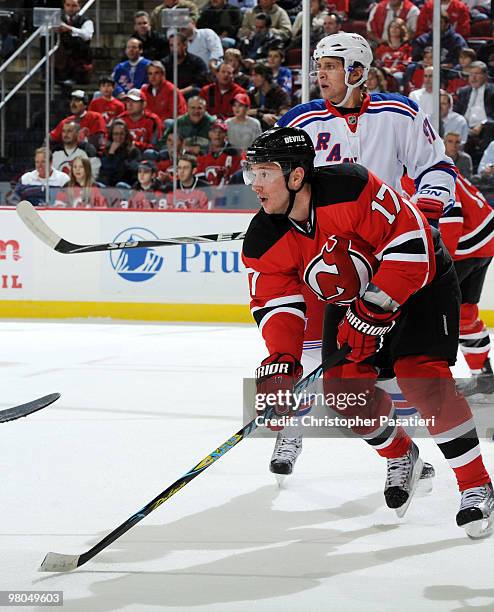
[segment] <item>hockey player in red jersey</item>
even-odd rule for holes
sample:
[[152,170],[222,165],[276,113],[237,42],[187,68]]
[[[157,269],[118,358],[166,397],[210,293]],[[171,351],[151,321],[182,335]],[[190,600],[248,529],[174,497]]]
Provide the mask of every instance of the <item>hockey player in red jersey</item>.
[[440,221],[440,229],[443,240],[453,259],[459,281],[462,298],[460,324],[460,347],[472,374],[472,379],[459,387],[465,396],[494,393],[494,376],[489,358],[490,342],[489,333],[484,323],[479,317],[478,306],[488,267],[494,254],[494,212],[480,191],[459,173],[456,185],[456,203]]
[[[459,282],[462,298],[460,313],[460,348],[472,373],[472,378],[467,382],[457,385],[465,396],[490,394],[494,393],[494,376],[489,358],[490,344],[490,336],[485,324],[479,317],[478,303],[480,299],[488,267],[494,254],[494,212],[480,191],[458,171],[456,190],[455,203],[440,220],[440,229],[442,238],[453,259]],[[403,189],[407,194],[414,194],[414,183],[406,174],[401,181]]]
[[[490,478],[484,466],[470,408],[463,396],[457,394],[449,366],[455,362],[458,344],[460,292],[452,262],[435,229],[430,227],[420,210],[359,164],[342,164],[313,170],[315,151],[307,132],[296,128],[275,128],[258,137],[248,150],[243,177],[257,195],[262,208],[249,226],[244,242],[243,260],[248,270],[252,312],[265,341],[269,354],[257,372],[258,392],[267,393],[291,388],[302,373],[301,361],[307,307],[300,289],[305,284],[332,309],[341,307],[341,319],[336,330],[323,330],[323,358],[337,346],[349,345],[348,363],[324,374],[325,391],[344,378],[372,378],[369,406],[374,416],[389,415],[392,409],[389,396],[374,385],[382,346],[387,367],[392,366],[406,398],[415,405],[428,421],[428,429],[455,473],[462,499],[456,521],[472,537],[486,536],[494,525],[494,494]],[[384,493],[387,505],[403,516],[414,493],[423,465],[417,446],[399,425],[380,427],[378,422],[357,432],[387,460],[387,475]]]
[[[314,165],[320,167],[352,161],[361,164],[369,169],[401,194],[400,180],[405,165],[416,186],[413,200],[431,223],[437,226],[445,205],[454,197],[456,171],[452,162],[445,154],[444,145],[427,118],[413,100],[399,94],[380,93],[366,94],[364,86],[374,56],[369,44],[362,36],[353,33],[340,32],[325,37],[319,41],[313,54],[318,82],[321,92],[321,99],[295,106],[279,119],[276,126],[301,128],[309,134],[314,145],[316,155]],[[302,438],[294,427],[278,436],[269,469],[277,474],[290,472],[301,450]],[[304,356],[320,345],[321,318],[316,308],[312,317],[308,319],[304,343]],[[386,385],[394,400],[398,410],[403,407],[403,397],[394,380],[388,380]],[[303,295],[307,302],[316,302],[306,290]]]

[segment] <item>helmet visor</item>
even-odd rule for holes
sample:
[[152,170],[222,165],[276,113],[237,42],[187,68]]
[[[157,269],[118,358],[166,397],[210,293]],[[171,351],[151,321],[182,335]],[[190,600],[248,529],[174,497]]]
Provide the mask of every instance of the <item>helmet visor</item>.
[[266,186],[273,183],[275,181],[282,175],[286,175],[290,173],[290,168],[282,168],[282,166],[276,162],[259,162],[243,161],[242,164],[243,177],[245,185],[251,185],[255,184],[259,186]]

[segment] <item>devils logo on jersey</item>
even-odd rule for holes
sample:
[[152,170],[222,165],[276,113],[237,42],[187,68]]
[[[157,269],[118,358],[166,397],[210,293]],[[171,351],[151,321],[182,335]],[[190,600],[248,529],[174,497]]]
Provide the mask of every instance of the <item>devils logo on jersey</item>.
[[362,296],[374,273],[372,264],[367,260],[365,256],[356,249],[349,240],[332,235],[328,239],[320,254],[309,263],[304,272],[304,281],[316,294],[320,299],[341,305],[347,305],[357,296]]

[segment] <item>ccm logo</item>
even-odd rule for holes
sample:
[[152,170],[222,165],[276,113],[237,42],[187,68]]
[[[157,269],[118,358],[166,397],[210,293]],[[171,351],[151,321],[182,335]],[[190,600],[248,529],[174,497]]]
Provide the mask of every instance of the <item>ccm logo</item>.
[[288,374],[289,370],[290,364],[286,363],[275,363],[273,364],[268,364],[264,366],[257,367],[256,376],[258,378],[262,378],[260,377],[276,374]]

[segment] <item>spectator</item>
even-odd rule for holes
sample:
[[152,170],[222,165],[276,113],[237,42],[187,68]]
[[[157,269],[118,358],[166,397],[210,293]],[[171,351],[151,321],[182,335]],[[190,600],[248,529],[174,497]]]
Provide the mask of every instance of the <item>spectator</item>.
[[375,67],[371,67],[368,72],[368,77],[366,83],[366,90],[368,94],[375,93],[385,93],[387,90],[387,86],[386,79],[384,75],[381,70]]
[[18,38],[10,33],[9,25],[9,21],[5,19],[0,19],[0,60],[2,60],[1,64],[12,55],[17,48],[19,43]]
[[238,31],[242,21],[242,15],[240,9],[236,6],[229,4],[228,0],[210,0],[202,11],[197,23],[198,29],[207,28],[212,29],[222,40],[223,47],[229,48],[234,46]]
[[[20,179],[20,183],[23,185],[46,185],[46,170],[45,155],[46,151],[43,146],[35,151],[35,170],[23,174]],[[49,154],[49,166],[50,170],[49,181],[49,186],[58,187],[62,187],[66,185],[69,180],[68,174],[59,171],[53,168],[53,157],[51,151]]]
[[[311,40],[311,47],[314,47],[323,35],[323,28],[325,20],[328,16],[327,11],[327,5],[326,0],[310,0],[311,32],[310,36]],[[287,48],[302,48],[302,29],[303,11],[300,11],[296,17],[292,27],[292,36]],[[341,24],[341,20],[340,16],[333,12],[333,17]]]
[[247,149],[252,143],[254,139],[262,133],[260,122],[256,118],[247,116],[248,111],[251,105],[249,95],[240,93],[234,96],[232,103],[233,113],[233,117],[226,120],[228,140],[233,146],[243,150]]
[[70,108],[72,114],[60,121],[54,129],[50,133],[50,139],[52,143],[56,145],[62,143],[62,130],[64,123],[74,121],[80,125],[79,138],[80,142],[90,142],[99,152],[103,148],[106,137],[106,127],[104,119],[100,113],[93,111],[87,110],[88,101],[85,93],[81,90],[76,90],[71,93]]
[[[173,161],[175,157],[174,136],[173,132],[169,132],[166,137],[165,142],[166,148],[160,150],[160,158],[157,164],[158,172],[158,179],[164,185],[173,180],[174,166]],[[184,153],[184,140],[181,135],[177,133],[177,138],[176,153],[177,157],[183,153]]]
[[[205,152],[209,143],[208,137],[210,128],[217,118],[206,112],[206,101],[202,98],[198,96],[194,96],[187,101],[187,113],[177,119],[177,130],[179,135],[191,145],[197,147],[196,152]],[[164,135],[165,142],[160,142],[159,147],[164,146],[170,133],[173,133],[173,129],[169,127]]]
[[55,206],[67,208],[108,208],[108,202],[94,181],[92,175],[92,167],[90,161],[87,157],[78,156],[74,158],[70,168],[70,179],[65,189],[58,192],[56,197]]
[[283,113],[287,111],[290,107],[290,98],[286,92],[277,85],[273,83],[273,74],[270,67],[262,65],[255,65],[253,76],[254,90],[249,92],[252,107],[249,111],[249,116],[255,116],[261,123],[263,130],[271,128]]
[[342,30],[342,18],[336,13],[330,13],[324,16],[323,23],[323,31],[320,38],[330,35],[338,33]]
[[256,23],[255,25],[256,16],[260,13],[264,13],[270,17],[271,21],[272,32],[286,44],[290,39],[292,32],[291,22],[289,17],[285,10],[276,5],[276,0],[258,0],[258,4],[254,8],[247,11],[244,15],[241,27],[238,34],[239,40],[252,38],[256,31]]
[[153,113],[146,110],[145,107],[146,103],[144,97],[139,89],[131,89],[125,96],[126,111],[118,117],[125,122],[131,134],[134,146],[143,152],[147,150],[154,150],[157,143],[162,135],[162,124],[160,118]]
[[387,41],[378,46],[375,53],[375,57],[384,68],[397,79],[401,82],[407,66],[411,59],[411,47],[408,41],[408,32],[406,24],[404,20],[398,18],[392,21],[388,26]]
[[488,145],[483,154],[478,167],[478,173],[482,178],[492,180],[494,179],[494,141]]
[[270,16],[264,13],[257,13],[255,20],[255,33],[251,38],[243,40],[241,45],[244,55],[254,63],[254,60],[258,60],[267,57],[269,49],[283,44],[282,39],[274,33],[271,27],[271,20]]
[[476,58],[476,52],[472,49],[466,47],[459,50],[458,64],[453,69],[446,72],[447,83],[446,85],[447,91],[456,96],[456,92],[462,87],[468,85],[468,73],[470,65]]
[[[466,38],[470,36],[470,16],[468,8],[461,0],[441,0],[441,13],[446,12],[449,17],[449,22],[455,32]],[[426,0],[420,11],[417,23],[416,37],[431,32],[432,28],[432,23],[434,4],[434,0]]]
[[166,207],[166,201],[163,191],[163,187],[157,177],[157,168],[155,162],[148,160],[142,160],[138,166],[138,180],[133,186],[133,192],[129,198],[128,205],[128,209],[154,209]]
[[290,68],[280,65],[284,62],[285,56],[283,50],[279,48],[273,48],[268,51],[268,58],[267,65],[272,68],[274,81],[285,91],[291,96],[293,83],[292,72]]
[[196,19],[191,17],[188,26],[180,30],[187,38],[189,52],[201,58],[210,71],[214,72],[223,58],[224,52],[220,37],[211,29],[207,28],[197,29],[196,24]]
[[379,43],[385,43],[389,41],[389,26],[393,20],[400,19],[404,21],[408,30],[409,38],[414,38],[417,27],[417,20],[420,12],[416,5],[409,0],[381,0],[370,10],[367,26],[368,38]]
[[231,176],[240,169],[242,157],[242,152],[234,147],[230,146],[226,139],[228,129],[225,123],[218,119],[211,127],[209,134],[210,145],[207,154],[198,157],[197,175],[205,180],[211,185],[222,186],[228,183]]
[[190,0],[163,0],[162,4],[159,5],[154,8],[151,13],[151,25],[152,29],[159,32],[163,30],[162,17],[161,12],[166,9],[183,8],[187,8],[190,12],[190,16],[194,16],[198,18],[199,14],[198,5]]
[[70,174],[70,169],[74,160],[78,157],[89,158],[92,170],[93,177],[97,179],[101,165],[101,161],[97,156],[96,149],[89,143],[79,143],[79,137],[80,125],[73,121],[65,123],[62,128],[62,149],[55,151],[52,157],[53,165],[56,170]]
[[233,67],[223,61],[219,67],[215,77],[215,82],[203,87],[199,93],[200,97],[206,100],[208,112],[222,118],[230,117],[233,113],[231,104],[234,97],[237,93],[246,93],[244,89],[235,83],[233,79]]
[[[47,198],[45,194],[46,178],[45,148],[38,148],[35,152],[35,170],[23,174],[16,186],[13,196],[13,203],[17,203],[21,200],[26,199],[34,205],[42,205],[47,202]],[[49,179],[49,187],[53,187],[60,188],[65,186],[69,180],[69,176],[65,173],[54,169],[52,163],[52,155],[49,151],[49,166],[50,170]]]
[[132,137],[126,123],[122,119],[117,119],[110,125],[108,141],[101,159],[101,166],[99,176],[99,181],[107,186],[113,186],[130,189],[131,185],[136,181],[137,175],[137,167],[140,156],[140,152],[133,144]]
[[431,66],[424,69],[424,76],[423,87],[417,90],[412,91],[409,96],[411,100],[415,101],[418,105],[429,118],[433,115],[434,110],[432,89],[433,85],[433,67]]
[[109,76],[104,76],[99,79],[98,84],[100,96],[92,100],[89,105],[88,110],[92,112],[96,112],[101,114],[107,127],[108,128],[112,121],[120,114],[125,111],[125,107],[124,103],[113,96],[113,91],[115,86],[115,82],[113,78]]
[[240,86],[247,91],[251,84],[248,75],[241,71],[242,63],[242,54],[240,50],[235,48],[230,48],[225,50],[224,58],[224,62],[232,66],[234,73],[234,82]]
[[170,54],[163,62],[165,69],[167,75],[173,75],[173,58],[172,51],[175,44],[177,48],[177,64],[178,68],[177,73],[178,77],[177,81],[177,85],[182,94],[186,97],[197,94],[201,88],[208,82],[208,68],[201,58],[188,52],[188,45],[186,35],[179,33],[172,33],[169,38],[171,48]]
[[[210,184],[193,173],[197,166],[197,160],[195,156],[188,154],[184,154],[179,157],[177,167],[177,187],[175,201],[175,209],[202,210],[206,210],[209,206],[207,191]],[[167,195],[167,208],[173,208],[173,186],[169,185],[166,189]]]
[[461,137],[459,133],[455,132],[446,132],[444,136],[444,142],[446,154],[452,159],[462,175],[469,179],[472,177],[473,167],[471,156],[461,151]]
[[90,45],[94,32],[93,22],[86,16],[80,14],[79,0],[64,0],[62,13],[61,24],[56,30],[60,35],[60,43],[54,59],[56,81],[63,81],[70,79],[77,82],[87,84],[92,70],[92,55]]
[[469,75],[469,85],[459,89],[457,99],[454,110],[465,117],[470,129],[465,149],[472,157],[475,163],[479,161],[483,152],[494,137],[494,85],[487,82],[487,67],[485,63],[477,61],[470,64]]
[[159,60],[169,53],[169,48],[168,41],[165,35],[160,33],[162,29],[161,27],[157,30],[153,30],[151,26],[150,15],[145,11],[137,11],[134,15],[134,31],[131,37],[141,41],[142,45],[142,55],[149,60]]
[[453,104],[453,99],[450,93],[449,93],[441,89],[440,102],[440,109],[442,128],[441,133],[445,134],[450,133],[458,133],[460,136],[460,143],[462,147],[464,146],[468,137],[469,129],[465,117],[457,113],[452,110]]
[[474,49],[465,47],[460,50],[458,63],[455,69],[461,72],[465,72],[477,58],[477,55]]
[[128,60],[117,64],[112,75],[116,83],[114,94],[117,98],[122,98],[132,89],[140,89],[143,85],[147,83],[147,68],[150,63],[149,59],[143,57],[142,52],[143,46],[141,41],[136,38],[130,38],[127,42],[125,52]]
[[[460,50],[468,45],[460,34],[456,33],[449,23],[449,17],[445,12],[441,17],[441,66],[454,67],[458,62]],[[432,45],[433,40],[432,31],[417,37],[413,43],[413,52],[412,56],[414,61],[420,60],[426,48]]]
[[416,89],[420,89],[423,85],[423,81],[424,71],[426,67],[432,66],[432,47],[426,47],[424,50],[422,61],[413,62],[409,64],[405,72],[403,83],[404,90],[406,94]]
[[[146,103],[146,109],[150,112],[155,114],[160,118],[162,122],[173,118],[173,100],[175,85],[166,79],[166,73],[163,64],[159,61],[153,61],[148,66],[148,78],[149,84],[144,85],[141,89],[142,96]],[[177,117],[183,115],[187,110],[186,100],[181,92],[177,90]]]

